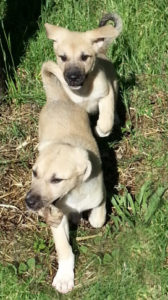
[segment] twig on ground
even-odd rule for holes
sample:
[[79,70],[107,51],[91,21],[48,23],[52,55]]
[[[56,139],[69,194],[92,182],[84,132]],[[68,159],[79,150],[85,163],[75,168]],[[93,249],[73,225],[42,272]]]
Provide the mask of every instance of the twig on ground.
[[76,240],[79,241],[83,241],[88,239],[92,239],[99,236],[102,236],[102,232],[99,233],[94,235],[89,236],[77,237]]
[[0,207],[5,208],[10,208],[20,210],[20,209],[13,205],[4,204],[0,204]]

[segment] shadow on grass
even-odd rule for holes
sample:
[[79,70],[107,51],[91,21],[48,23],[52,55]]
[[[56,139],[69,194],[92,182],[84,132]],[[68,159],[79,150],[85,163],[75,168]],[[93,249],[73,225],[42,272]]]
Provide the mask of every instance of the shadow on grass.
[[[3,27],[0,23],[0,32],[2,45],[6,58],[6,62],[7,66],[6,66],[8,74],[11,76],[13,75],[13,68],[16,68],[20,62],[22,55],[24,54],[27,43],[30,37],[32,37],[38,28],[38,19],[41,13],[41,8],[45,1],[46,0],[6,0],[6,12],[5,17],[3,21]],[[1,63],[0,68],[3,69],[5,68],[4,55],[1,48],[0,50],[0,59]]]

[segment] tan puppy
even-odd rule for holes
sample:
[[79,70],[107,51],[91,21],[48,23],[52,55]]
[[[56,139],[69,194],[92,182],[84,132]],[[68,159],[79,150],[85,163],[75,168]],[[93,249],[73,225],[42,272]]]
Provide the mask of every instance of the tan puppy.
[[[122,22],[120,18],[117,14],[109,14],[104,16],[100,23],[100,27],[91,31],[81,32],[72,32],[67,29],[46,23],[45,26],[48,38],[54,41],[54,49],[57,59],[57,64],[53,62],[50,62],[50,71],[57,76],[67,94],[73,102],[77,103],[84,107],[88,113],[95,113],[99,108],[99,117],[97,122],[96,131],[98,135],[102,137],[107,136],[111,133],[114,122],[114,117],[116,106],[116,101],[118,88],[117,83],[117,77],[111,62],[106,59],[105,52],[107,47],[120,33],[122,29]],[[116,26],[108,25],[104,26],[108,20],[113,20],[115,25]]]
[[[26,203],[29,209],[49,214],[48,216],[51,221],[51,228],[58,256],[58,271],[53,281],[53,285],[60,293],[66,293],[72,289],[74,285],[74,256],[69,241],[68,217],[70,213],[80,213],[86,210],[91,210],[89,220],[92,226],[96,228],[103,226],[106,217],[105,198],[102,169],[100,157],[96,142],[92,135],[87,114],[85,110],[68,99],[61,86],[54,76],[47,71],[44,64],[42,70],[42,74],[47,96],[47,102],[40,114],[39,129],[39,155],[33,167],[33,172],[31,188],[26,197]],[[55,224],[52,211],[50,217],[50,212],[48,208],[55,206],[59,211],[56,211],[56,224]],[[58,226],[59,212],[63,211],[63,219]],[[55,97],[51,97],[54,93]]]

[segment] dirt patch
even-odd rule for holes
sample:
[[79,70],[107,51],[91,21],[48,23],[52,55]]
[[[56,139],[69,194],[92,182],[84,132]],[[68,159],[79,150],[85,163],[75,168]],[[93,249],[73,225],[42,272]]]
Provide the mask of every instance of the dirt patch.
[[31,169],[37,150],[36,151],[37,141],[37,123],[39,108],[34,105],[24,105],[17,107],[14,105],[2,105],[0,115],[1,113],[0,139],[1,137],[0,156],[0,170],[1,168],[0,177],[0,218],[1,216],[0,226],[3,230],[8,231],[19,226],[26,226],[27,218],[25,211],[25,206],[24,201],[25,195],[29,188],[31,176]]

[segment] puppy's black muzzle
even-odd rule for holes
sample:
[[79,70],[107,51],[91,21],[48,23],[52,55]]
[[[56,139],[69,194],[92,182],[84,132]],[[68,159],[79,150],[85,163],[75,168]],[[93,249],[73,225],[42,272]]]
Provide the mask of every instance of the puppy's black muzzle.
[[33,210],[36,211],[42,208],[43,207],[43,203],[40,195],[34,193],[30,190],[27,194],[25,200],[26,203],[28,208]]
[[82,70],[77,67],[73,67],[75,68],[72,68],[65,70],[64,75],[64,77],[69,86],[71,86],[78,87],[83,85],[85,78],[85,73],[81,71]]

